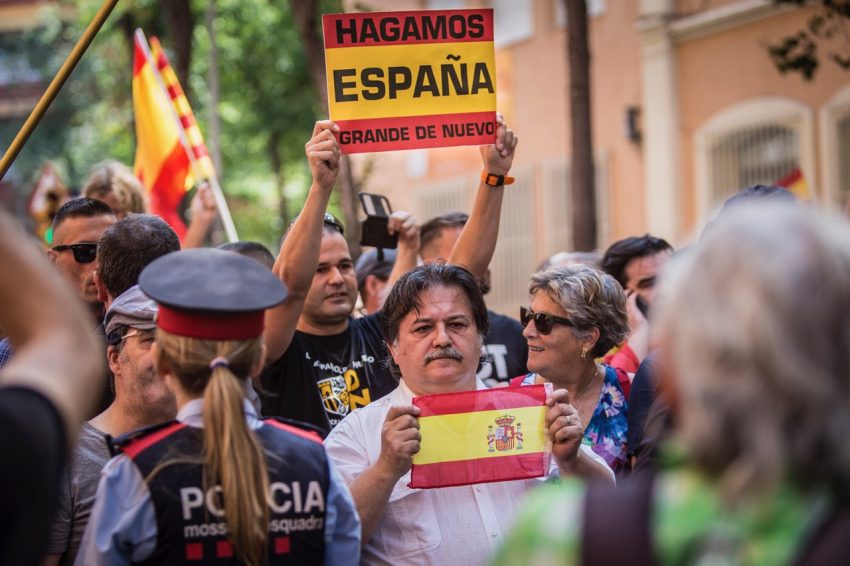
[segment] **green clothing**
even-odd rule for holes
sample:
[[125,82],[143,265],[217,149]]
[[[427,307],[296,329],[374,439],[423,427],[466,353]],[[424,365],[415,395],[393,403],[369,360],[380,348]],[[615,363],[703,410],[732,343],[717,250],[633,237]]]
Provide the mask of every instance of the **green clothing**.
[[[791,564],[807,539],[808,531],[825,519],[826,497],[805,496],[788,489],[781,489],[774,495],[760,502],[735,511],[724,508],[715,487],[705,478],[689,469],[665,471],[656,478],[654,487],[652,528],[653,546],[658,563],[673,565],[712,564],[770,565]],[[543,486],[530,495],[518,518],[513,532],[494,561],[494,565],[532,564],[537,565],[572,565],[581,563],[582,512],[584,491],[583,484],[575,479],[558,484]],[[595,544],[618,544],[618,533],[613,531]]]

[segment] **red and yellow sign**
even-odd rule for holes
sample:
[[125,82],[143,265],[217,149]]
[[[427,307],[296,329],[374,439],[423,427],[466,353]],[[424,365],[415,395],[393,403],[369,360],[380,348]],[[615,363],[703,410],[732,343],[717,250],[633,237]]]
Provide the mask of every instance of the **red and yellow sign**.
[[493,17],[491,9],[469,10],[336,14],[323,16],[329,108],[330,117],[341,127],[338,140],[343,153],[354,153],[464,145],[480,145],[494,142],[496,126],[495,60],[493,44]]
[[414,397],[413,404],[420,408],[419,420],[421,439],[421,449],[413,458],[410,488],[431,488],[513,480],[540,477],[546,473],[549,457],[545,450],[545,400],[548,392],[546,384]]

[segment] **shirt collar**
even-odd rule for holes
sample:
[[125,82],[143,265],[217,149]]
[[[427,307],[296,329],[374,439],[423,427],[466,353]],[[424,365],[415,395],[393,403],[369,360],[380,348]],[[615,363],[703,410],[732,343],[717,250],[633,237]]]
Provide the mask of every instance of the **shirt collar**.
[[[203,428],[203,398],[198,398],[190,401],[179,410],[176,417],[177,420],[189,426],[197,428]],[[242,401],[246,419],[253,429],[259,420],[256,410],[253,405],[246,399]]]

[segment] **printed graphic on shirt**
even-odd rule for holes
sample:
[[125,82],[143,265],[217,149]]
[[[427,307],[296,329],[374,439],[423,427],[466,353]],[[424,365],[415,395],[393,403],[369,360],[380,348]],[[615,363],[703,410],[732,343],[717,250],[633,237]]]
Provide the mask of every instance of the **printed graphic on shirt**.
[[[294,482],[274,482],[270,484],[271,499],[269,503],[272,516],[268,526],[274,554],[287,554],[291,551],[290,536],[313,531],[324,532],[325,497],[319,481]],[[214,486],[204,491],[195,485],[179,489],[182,511],[186,560],[197,560],[233,557],[233,546],[226,540],[227,526],[224,520],[221,486]]]
[[509,375],[507,363],[507,346],[503,344],[485,344],[482,348],[483,353],[490,361],[483,364],[481,370],[477,373],[477,377],[481,380],[489,387],[502,386],[506,386],[509,379],[514,376]]
[[368,383],[360,376],[365,374],[366,369],[376,362],[375,357],[363,353],[360,360],[355,360],[348,366],[340,366],[330,362],[313,361],[313,367],[323,372],[331,372],[331,376],[318,379],[317,385],[328,419],[333,427],[337,424],[354,409],[365,406],[373,400]]

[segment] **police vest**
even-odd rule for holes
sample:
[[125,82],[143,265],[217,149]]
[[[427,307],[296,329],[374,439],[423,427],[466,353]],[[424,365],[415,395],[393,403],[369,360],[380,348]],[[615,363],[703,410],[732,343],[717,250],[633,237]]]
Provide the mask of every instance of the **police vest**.
[[[115,443],[135,464],[146,481],[155,510],[157,525],[157,541],[153,554],[141,564],[170,564],[188,562],[200,564],[239,564],[227,535],[220,486],[205,486],[203,481],[202,446],[203,431],[176,421],[148,429]],[[320,439],[315,434],[269,418],[255,431],[266,453],[271,495],[269,532],[266,558],[268,564],[322,564],[324,560],[325,507],[330,480],[327,458]]]

